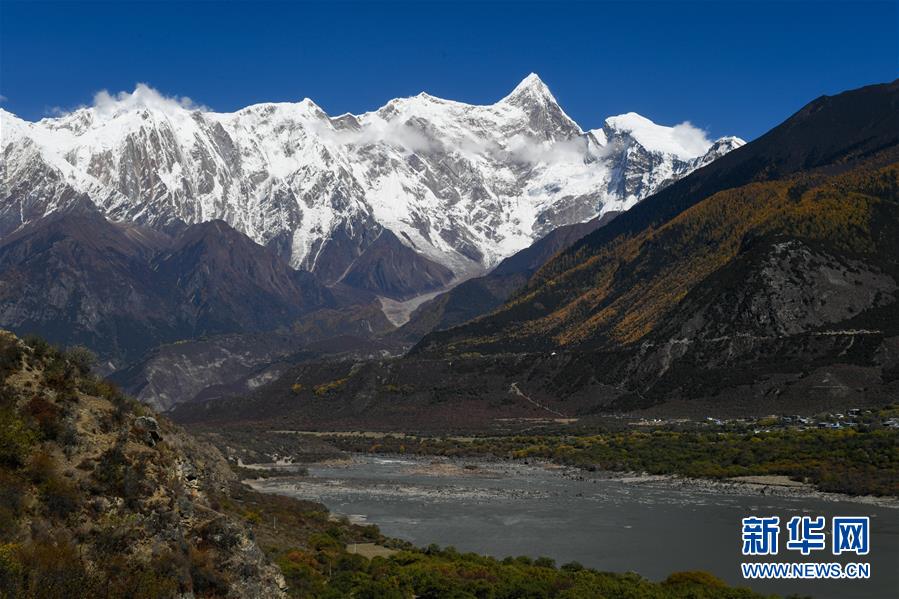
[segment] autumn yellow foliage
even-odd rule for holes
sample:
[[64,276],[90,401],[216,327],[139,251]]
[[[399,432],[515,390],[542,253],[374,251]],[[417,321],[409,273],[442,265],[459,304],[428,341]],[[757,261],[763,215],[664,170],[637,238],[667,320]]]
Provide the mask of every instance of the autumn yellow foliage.
[[550,309],[544,316],[516,322],[493,334],[491,339],[480,338],[456,345],[460,349],[496,340],[548,336],[561,346],[573,346],[588,340],[612,345],[638,343],[698,284],[736,258],[746,238],[778,235],[825,242],[838,249],[860,254],[877,252],[871,221],[877,206],[886,202],[894,207],[899,197],[899,163],[885,166],[861,168],[833,176],[803,174],[786,180],[754,183],[716,193],[663,224],[634,235],[623,235],[595,249],[586,245],[575,251],[564,253],[546,265],[530,288],[513,299],[499,313],[523,306],[543,306]]

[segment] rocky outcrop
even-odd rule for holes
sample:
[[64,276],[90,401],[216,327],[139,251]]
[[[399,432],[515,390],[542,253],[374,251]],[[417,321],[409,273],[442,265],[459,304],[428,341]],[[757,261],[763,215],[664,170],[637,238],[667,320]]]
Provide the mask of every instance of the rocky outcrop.
[[60,352],[35,339],[28,346],[6,332],[0,332],[0,405],[0,477],[2,481],[0,545],[0,592],[6,596],[76,597],[98,596],[168,597],[172,596],[281,597],[286,586],[279,569],[261,552],[248,525],[221,508],[237,478],[216,448],[195,440],[167,420],[156,417],[106,383],[85,373],[86,361]]
[[718,272],[680,303],[657,334],[681,339],[712,338],[723,336],[789,336],[816,330],[848,321],[862,313],[894,303],[899,289],[894,278],[869,261],[837,253],[826,247],[797,239],[775,239],[755,239],[732,264]]
[[186,337],[242,331],[270,330],[291,323],[305,313],[317,308],[335,306],[335,301],[329,291],[311,273],[295,270],[271,251],[257,244],[222,221],[212,221],[189,227],[175,238],[169,248],[154,257],[150,266],[157,276],[155,284],[175,296],[178,313],[183,321],[192,324],[193,330]]
[[86,344],[103,357],[102,369],[107,371],[124,358],[137,355],[156,344],[183,336],[184,327],[175,314],[172,294],[157,283],[158,277],[150,263],[151,259],[169,240],[163,236],[144,235],[141,230],[109,223],[93,210],[83,212],[60,213],[40,221],[0,241],[0,325],[22,333],[39,333],[55,341],[69,345]]

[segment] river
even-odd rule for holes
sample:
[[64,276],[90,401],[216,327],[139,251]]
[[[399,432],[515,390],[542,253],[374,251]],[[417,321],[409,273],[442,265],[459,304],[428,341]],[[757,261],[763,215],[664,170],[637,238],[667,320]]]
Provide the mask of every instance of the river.
[[[604,571],[635,571],[652,580],[662,580],[673,571],[706,570],[731,583],[765,592],[827,598],[885,599],[899,597],[899,509],[816,497],[763,495],[756,492],[681,484],[663,477],[603,477],[543,464],[354,455],[351,460],[309,466],[309,476],[253,481],[256,489],[319,501],[333,512],[356,521],[377,524],[384,534],[424,546],[434,543],[498,557],[511,555],[548,556],[560,564],[573,561]],[[871,565],[871,579],[862,581],[746,581],[740,573],[742,517],[780,515],[782,525],[780,554],[768,561],[868,561]],[[833,516],[869,516],[871,520],[871,553],[863,558],[833,558],[828,548],[804,560],[799,552],[784,550],[786,520],[795,515],[826,516],[828,524]]]

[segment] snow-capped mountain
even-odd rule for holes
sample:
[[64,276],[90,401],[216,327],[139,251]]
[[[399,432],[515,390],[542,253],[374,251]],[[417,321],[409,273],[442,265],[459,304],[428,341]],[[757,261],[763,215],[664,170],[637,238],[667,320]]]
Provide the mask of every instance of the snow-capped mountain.
[[131,94],[100,95],[93,106],[30,123],[0,109],[0,237],[86,196],[109,218],[173,232],[187,225],[221,218],[259,243],[273,248],[295,267],[316,272],[326,284],[345,279],[370,247],[378,252],[364,261],[367,285],[379,292],[377,276],[399,251],[404,268],[423,272],[421,280],[393,295],[408,296],[445,285],[447,280],[481,273],[558,226],[585,221],[611,210],[620,211],[744,142],[731,136],[712,143],[688,124],[664,128],[634,113],[608,118],[603,128],[584,132],[561,108],[545,84],[533,73],[498,103],[481,107],[424,95],[393,100],[372,113],[331,117],[311,101],[257,104],[232,113],[214,113],[163,96],[141,84]]

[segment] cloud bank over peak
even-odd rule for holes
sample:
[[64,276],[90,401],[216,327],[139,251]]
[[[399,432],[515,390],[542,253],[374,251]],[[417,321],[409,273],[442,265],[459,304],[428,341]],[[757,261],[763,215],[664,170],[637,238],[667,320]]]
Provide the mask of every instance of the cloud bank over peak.
[[160,110],[197,110],[208,111],[207,107],[196,103],[190,98],[186,96],[168,96],[164,95],[154,88],[144,83],[138,83],[133,92],[120,92],[114,95],[110,94],[107,90],[101,90],[95,94],[92,107],[102,113],[112,113],[118,111],[139,108],[144,108]]
[[63,117],[79,110],[92,109],[102,116],[111,116],[117,113],[142,108],[167,112],[189,110],[210,111],[208,107],[197,103],[187,96],[167,96],[145,83],[137,83],[134,90],[130,92],[124,91],[112,94],[106,89],[100,90],[95,95],[90,106],[82,105],[68,109],[56,106],[44,110],[47,116],[58,117]]

